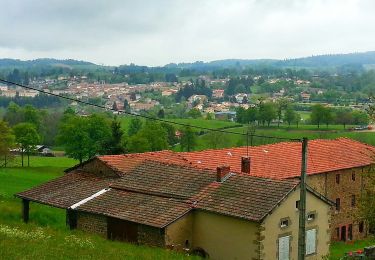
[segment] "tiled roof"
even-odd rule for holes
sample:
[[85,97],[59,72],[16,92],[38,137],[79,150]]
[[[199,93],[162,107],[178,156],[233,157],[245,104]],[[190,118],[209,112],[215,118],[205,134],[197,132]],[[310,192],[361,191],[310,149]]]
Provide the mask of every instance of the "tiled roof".
[[265,179],[242,174],[232,174],[225,182],[216,182],[216,172],[199,169],[195,167],[184,166],[173,164],[146,160],[133,170],[110,185],[112,190],[80,206],[77,209],[111,216],[140,223],[161,227],[185,214],[192,208],[205,210],[254,221],[259,221],[273,209],[286,195],[298,185],[298,181],[289,181]]
[[125,191],[123,190],[111,189],[111,190],[84,204],[77,208],[78,210],[92,213],[105,215],[138,223],[161,228],[181,217],[191,210],[191,205],[182,200],[145,194],[141,193]]
[[187,199],[198,193],[200,190],[216,180],[216,173],[211,171],[204,170],[200,170],[194,167],[190,167],[167,163],[163,162],[146,160],[121,178],[112,184],[111,187],[120,189],[137,191],[152,194],[158,194],[164,196],[169,196],[178,198]]
[[[241,157],[248,154],[251,158],[251,167],[250,174],[254,176],[277,179],[293,178],[300,175],[301,167],[301,153],[302,147],[300,142],[283,142],[275,144],[251,147],[245,147],[231,148],[216,150],[209,150],[194,152],[179,153],[182,157],[188,161],[194,166],[201,168],[214,169],[219,165],[228,164],[234,172],[241,172]],[[313,140],[308,142],[308,161],[307,174],[313,174],[322,173],[336,170],[345,169],[369,165],[374,162],[375,148],[371,146],[346,138],[341,138],[333,140]]]
[[197,208],[214,212],[226,215],[238,217],[254,221],[260,221],[292,191],[299,183],[298,181],[291,181],[275,180],[253,177],[248,175],[238,174],[237,175],[233,175],[224,182],[213,185],[205,192],[206,196],[201,199],[197,204]]
[[17,194],[15,195],[18,197],[61,208],[67,208],[80,201],[88,197],[102,189],[107,187],[115,179],[111,178],[101,178],[92,174],[79,171],[76,171],[45,183],[41,185]]
[[[141,153],[128,154],[116,155],[108,155],[98,156],[88,161],[84,162],[84,164],[89,163],[94,159],[98,159],[104,163],[109,167],[121,175],[123,175],[127,173],[143,162],[144,160],[151,159],[163,162],[170,163],[174,163],[184,165],[190,164],[188,162],[176,153],[172,151],[166,150],[161,151]],[[80,164],[66,170],[66,172],[80,168]]]

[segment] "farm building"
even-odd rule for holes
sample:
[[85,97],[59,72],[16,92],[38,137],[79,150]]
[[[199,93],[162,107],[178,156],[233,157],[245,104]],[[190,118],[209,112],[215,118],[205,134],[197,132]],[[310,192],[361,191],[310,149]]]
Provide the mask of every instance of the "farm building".
[[[272,259],[288,253],[293,259],[297,251],[298,208],[298,181],[301,169],[301,142],[286,142],[276,144],[253,147],[243,147],[180,153],[165,151],[123,155],[98,156],[80,165],[68,169],[63,177],[16,195],[23,199],[25,220],[27,220],[29,200],[67,209],[71,227],[96,232],[113,239],[121,239],[141,243],[178,248],[202,249],[213,258],[237,257],[240,259],[251,256],[255,259]],[[368,233],[368,228],[362,221],[355,219],[356,204],[366,183],[366,176],[373,173],[374,147],[344,138],[333,140],[314,140],[309,142],[308,151],[307,181],[309,188],[307,203],[307,218],[313,221],[307,224],[307,230],[316,229],[309,234],[310,240],[315,236],[316,255],[323,255],[328,252],[329,240],[353,240],[365,237]],[[224,179],[217,181],[219,165],[226,165],[230,167],[229,173],[224,167]],[[115,229],[132,231],[118,234]],[[232,252],[228,245],[236,244]],[[331,201],[335,202],[335,206],[330,210]],[[243,232],[245,226],[249,227],[249,232]],[[176,230],[176,235],[172,235],[171,230]]]
[[[374,165],[375,147],[345,138],[340,138],[333,140],[313,140],[309,142],[308,149],[307,182],[313,189],[322,194],[332,201],[336,202],[336,208],[332,211],[331,230],[331,239],[335,241],[342,241],[362,239],[368,235],[368,228],[363,221],[357,219],[356,214],[358,201],[365,186],[368,175],[374,175]],[[251,165],[248,175],[266,178],[291,180],[299,178],[301,169],[301,142],[283,142],[275,144],[253,147],[249,148],[248,153],[251,161]],[[202,168],[214,169],[215,165],[219,163],[230,165],[233,172],[241,172],[241,157],[247,153],[247,147],[232,148],[185,153],[180,153],[181,157],[188,161],[194,166]]]
[[[78,167],[72,168],[64,176],[27,191],[16,194],[23,199],[25,221],[28,220],[29,201],[41,203],[66,209],[70,227],[96,233],[108,238],[149,245],[178,249],[196,250],[215,259],[293,259],[297,258],[298,220],[299,180],[275,180],[256,177],[231,171],[229,166],[217,167],[216,171],[200,169],[190,166],[184,159],[178,158],[171,152],[165,151],[158,153],[148,153],[140,155],[118,156],[107,156],[95,158]],[[307,210],[309,217],[306,224],[307,247],[305,253],[313,259],[318,259],[327,254],[329,247],[329,235],[330,210],[333,203],[312,189],[308,189],[307,197],[308,201]]]

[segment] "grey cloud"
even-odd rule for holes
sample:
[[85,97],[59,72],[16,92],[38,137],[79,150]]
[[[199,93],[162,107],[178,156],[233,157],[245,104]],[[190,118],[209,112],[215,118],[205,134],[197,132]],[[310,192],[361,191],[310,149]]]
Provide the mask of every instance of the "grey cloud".
[[119,64],[133,62],[144,64],[162,64],[174,62],[228,58],[283,58],[315,54],[369,50],[375,46],[375,40],[371,26],[375,23],[375,19],[371,12],[375,6],[375,2],[370,0],[211,0],[147,0],[141,1],[117,0],[101,1],[79,0],[74,1],[10,0],[1,0],[1,5],[6,11],[0,15],[0,56],[23,58],[49,57],[70,58],[78,58],[108,64]]

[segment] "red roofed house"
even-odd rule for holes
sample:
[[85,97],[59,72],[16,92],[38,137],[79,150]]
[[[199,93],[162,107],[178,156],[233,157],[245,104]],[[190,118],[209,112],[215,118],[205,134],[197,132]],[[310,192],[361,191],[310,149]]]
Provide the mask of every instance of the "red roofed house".
[[[23,200],[24,221],[28,220],[29,201],[45,204],[66,209],[70,227],[97,233],[108,238],[143,244],[179,249],[183,248],[209,256],[214,259],[297,259],[298,223],[298,210],[295,205],[299,198],[299,180],[277,180],[255,177],[248,174],[235,173],[227,166],[217,167],[215,171],[201,169],[191,166],[189,162],[178,154],[168,151],[157,152],[140,154],[96,157],[79,166],[69,169],[67,173],[61,177],[16,195]],[[329,236],[330,208],[334,204],[310,188],[306,194],[308,199],[307,212],[309,216],[306,225],[306,255],[312,259],[319,259],[329,252]]]
[[[332,213],[331,232],[331,239],[344,241],[360,239],[366,237],[368,233],[368,229],[363,221],[358,221],[355,216],[357,202],[364,187],[366,174],[373,174],[373,168],[375,147],[345,138],[340,138],[333,140],[309,140],[308,149],[307,183],[311,187],[331,200],[337,203],[336,208]],[[233,172],[241,172],[241,157],[248,154],[251,164],[249,175],[253,176],[276,179],[295,179],[300,176],[301,166],[301,142],[284,142],[275,144],[254,147],[250,147],[247,154],[247,147],[232,148],[185,153],[181,153],[181,156],[195,166],[203,168],[213,169],[218,162],[230,165]]]

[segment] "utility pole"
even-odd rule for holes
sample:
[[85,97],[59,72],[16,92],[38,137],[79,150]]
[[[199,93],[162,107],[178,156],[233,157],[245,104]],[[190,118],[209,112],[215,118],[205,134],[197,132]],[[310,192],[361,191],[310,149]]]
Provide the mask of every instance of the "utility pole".
[[300,187],[300,191],[299,214],[299,223],[298,246],[298,260],[304,260],[305,258],[306,246],[305,236],[306,236],[305,230],[306,212],[306,182],[307,160],[307,152],[308,140],[305,136],[302,140],[302,153],[301,168]]

